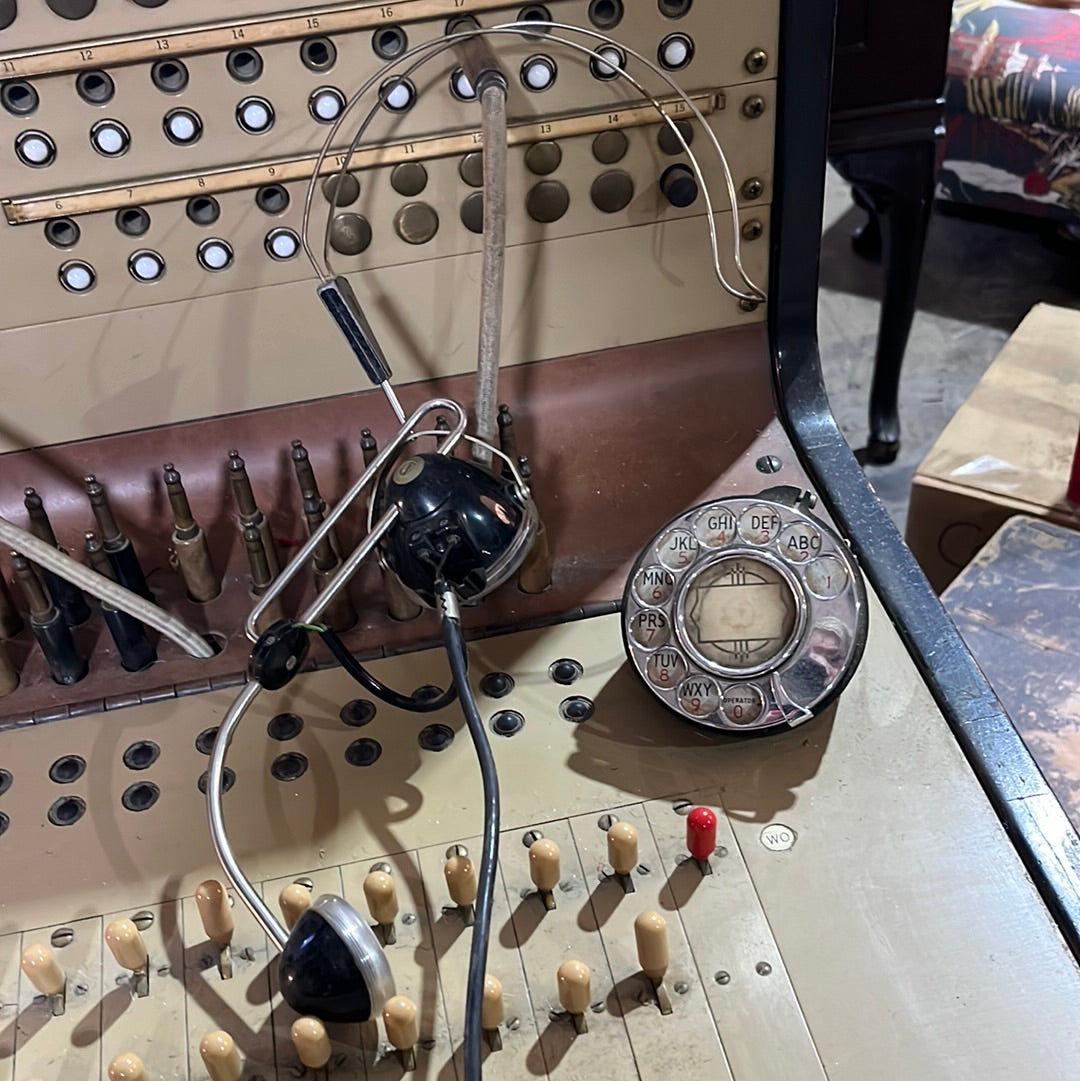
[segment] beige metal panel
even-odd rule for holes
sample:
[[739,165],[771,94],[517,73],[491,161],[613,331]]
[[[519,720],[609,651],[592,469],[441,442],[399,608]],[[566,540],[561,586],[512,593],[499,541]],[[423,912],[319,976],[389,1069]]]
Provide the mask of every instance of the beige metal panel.
[[[314,119],[309,109],[310,94],[321,87],[335,87],[348,98],[384,65],[373,51],[370,30],[334,37],[338,61],[330,71],[312,72],[302,64],[297,40],[256,46],[265,66],[261,77],[251,83],[236,81],[225,68],[227,49],[251,44],[230,38],[218,51],[183,58],[190,80],[180,93],[162,93],[150,80],[153,61],[180,58],[175,48],[159,49],[156,42],[171,43],[169,36],[158,36],[150,59],[128,66],[115,66],[102,59],[101,49],[91,65],[107,67],[116,93],[105,105],[89,104],[78,97],[74,72],[31,80],[42,101],[30,117],[0,112],[0,191],[7,195],[56,190],[317,152],[330,128]],[[740,84],[754,78],[742,63],[748,52],[766,42],[775,21],[773,6],[743,4],[746,18],[717,18],[700,4],[681,20],[664,19],[654,4],[633,6],[612,36],[654,62],[664,35],[677,31],[692,38],[695,58],[672,77],[683,89],[698,90],[724,83]],[[618,107],[643,95],[626,80],[602,81],[591,76],[588,58],[556,42],[500,34],[491,43],[510,78],[509,116],[514,119]],[[406,113],[381,112],[369,129],[368,142],[402,139],[480,126],[479,105],[457,101],[449,91],[450,74],[459,64],[450,51],[432,59],[411,77],[417,92],[416,105]],[[45,168],[28,167],[15,157],[14,138],[29,128],[47,133],[57,146],[56,162]],[[103,157],[90,143],[90,127],[103,117],[121,122],[130,133],[130,147],[121,157]],[[193,110],[202,119],[203,133],[196,143],[180,146],[169,142],[163,131],[164,116],[175,107]],[[272,128],[259,135],[245,134],[236,121],[237,104],[253,95],[269,101],[276,115]],[[524,62],[539,54],[555,61],[559,75],[550,90],[540,94],[525,91],[518,74]],[[442,38],[446,19],[408,26],[409,46]],[[631,59],[628,69],[650,94],[670,94],[672,87]],[[582,0],[550,5],[554,20],[588,25]],[[347,146],[357,125],[377,101],[377,85],[356,108],[356,124],[346,126],[334,146]],[[507,18],[488,17],[488,25]],[[513,19],[519,7],[505,13]]]
[[[306,281],[270,288],[14,330],[3,335],[6,387],[0,421],[0,448],[16,449],[351,391],[362,385],[363,376]],[[700,248],[701,224],[694,218],[609,233],[603,246],[606,267],[635,266],[634,275],[596,274],[582,291],[576,271],[595,257],[596,239],[585,235],[508,251],[503,354],[506,362],[547,358],[730,325],[763,322],[764,307],[747,314],[719,291]],[[469,370],[474,364],[481,258],[476,254],[384,269],[377,276],[379,299],[368,308],[399,381]],[[767,235],[746,248],[745,266],[752,277],[762,281],[767,259]],[[612,321],[595,319],[598,306],[618,314]],[[362,275],[357,287],[362,296],[372,287]],[[729,219],[719,216],[718,228],[723,237]],[[85,387],[86,395],[71,396],[71,386]],[[558,318],[537,318],[543,310],[560,313]],[[111,270],[124,275],[122,262]]]
[[[143,8],[134,4],[116,5],[101,3],[89,17],[79,20],[67,20],[55,14],[43,4],[20,4],[20,15],[12,25],[0,34],[0,46],[5,53],[41,48],[45,42],[51,45],[74,42],[88,42],[102,37],[144,33],[155,33],[165,26],[181,26],[198,21],[208,23],[220,21],[221,7],[215,0],[195,0],[183,4],[173,3],[161,8]],[[237,18],[249,18],[272,12],[287,12],[296,8],[295,0],[230,0],[230,13]],[[416,0],[404,0],[403,6],[407,6]]]
[[[1076,963],[1056,931],[1046,926],[1034,888],[974,781],[958,746],[948,735],[922,681],[898,682],[909,661],[898,638],[882,629],[886,618],[874,604],[867,652],[834,717],[779,739],[769,747],[737,746],[724,772],[724,806],[826,1069],[833,1081],[865,1079],[867,1061],[896,1075],[939,1081],[973,1078],[1066,1077],[1074,1070],[1080,1049],[1080,1034],[1069,1017],[1078,977]],[[768,826],[785,825],[796,841],[787,851],[774,851],[779,843]],[[1037,1011],[1040,1020],[1017,1024],[1019,1013]]]
[[[607,1007],[624,1018],[641,1081],[664,1081],[672,1076],[722,1078],[730,1081],[733,1075],[702,985],[694,956],[672,904],[656,845],[642,805],[620,807],[612,816],[637,828],[639,863],[631,877],[635,892],[627,894],[607,862],[607,833],[594,813],[570,820],[576,850],[589,873],[591,912],[578,917],[583,930],[600,936],[614,979],[613,993],[607,1000]],[[634,921],[641,913],[657,912],[666,919],[670,965],[663,984],[672,1012],[663,1016],[651,984],[641,970],[636,950]]]
[[[247,909],[237,900],[232,907],[235,930],[231,944],[232,976],[224,979],[217,963],[221,952],[206,936],[193,895],[197,882],[183,892],[182,913],[184,940],[184,982],[186,997],[186,1036],[192,1081],[209,1081],[197,1048],[205,1035],[222,1029],[232,1037],[254,1076],[258,1076],[260,1070],[272,1077],[275,1061],[269,967],[276,962],[269,952],[266,937]],[[173,833],[175,867],[188,866],[186,852],[175,852],[178,834]],[[202,879],[211,877],[222,878],[221,871],[206,866]]]
[[67,977],[65,1013],[53,1017],[49,1001],[39,994],[24,974],[19,985],[15,1056],[18,1077],[40,1078],[44,1081],[82,1081],[98,1077],[101,1068],[99,1038],[101,1030],[103,987],[102,981],[103,921],[98,917],[28,931],[24,936],[23,949],[35,944],[49,945],[54,932],[63,929],[74,932],[68,945],[54,947],[54,952]]
[[[559,890],[556,910],[547,912],[531,892],[527,867],[521,861],[506,864],[504,873],[512,903],[515,893],[521,898],[512,912],[513,929],[529,981],[531,1004],[540,1038],[526,1059],[530,1073],[571,1080],[581,1077],[604,1076],[615,1078],[634,1077],[637,1071],[625,1020],[613,1007],[614,980],[601,939],[589,930],[595,923],[589,889],[590,879],[575,846],[569,822],[545,820],[541,812],[527,825],[540,825],[546,838],[554,841],[561,850],[563,880],[568,888]],[[557,975],[560,965],[573,959],[589,967],[591,978],[591,1003],[586,1019],[588,1031],[580,1035],[560,1004]]]
[[[76,216],[81,236],[74,246],[60,251],[48,241],[42,223],[21,225],[6,234],[12,256],[26,272],[9,284],[0,300],[0,321],[5,328],[161,304],[292,281],[313,281],[313,268],[302,255],[282,262],[268,256],[265,240],[271,229],[287,227],[301,232],[306,180],[285,184],[290,204],[284,213],[269,215],[257,208],[254,188],[217,194],[222,216],[211,226],[196,225],[186,217],[186,199],[147,205],[151,227],[140,237],[124,236],[117,227],[115,210]],[[674,208],[661,193],[658,182],[667,167],[685,158],[665,155],[656,143],[660,125],[627,129],[628,152],[614,168],[632,178],[635,194],[625,209],[614,213],[601,211],[591,199],[591,186],[612,168],[598,163],[592,153],[593,134],[560,140],[561,164],[546,181],[565,185],[570,207],[558,221],[542,224],[521,213],[510,216],[506,238],[510,247],[596,233],[588,260],[604,273],[613,231],[655,223],[660,230],[684,219],[698,223],[690,253],[701,266],[700,288],[714,290],[704,197],[685,209]],[[330,250],[335,271],[373,270],[481,251],[481,238],[463,226],[461,204],[472,192],[459,175],[463,154],[426,162],[426,190],[410,200],[392,188],[392,168],[360,172],[361,194],[341,213],[362,215],[371,226],[372,243],[362,255],[347,257]],[[738,188],[751,176],[763,182],[757,205],[756,217],[764,223],[771,191],[772,117],[750,122],[736,109],[721,109],[709,117],[722,145],[737,146],[730,163]],[[438,232],[425,244],[408,244],[396,231],[395,218],[406,204],[428,205],[438,216]],[[526,166],[526,145],[511,149],[508,165],[508,204],[524,208],[530,191],[542,180]],[[696,150],[717,212],[730,207],[718,160],[698,130]],[[144,248],[158,252],[166,262],[165,276],[153,283],[136,282],[126,267],[131,254]],[[59,280],[59,268],[73,258],[88,263],[97,273],[96,285],[84,294],[66,292]],[[198,245],[209,238],[223,239],[236,254],[232,265],[218,272],[205,270],[195,258]],[[320,191],[314,199],[309,237],[321,258],[329,208]],[[400,297],[397,283],[372,274],[361,295],[380,303]],[[720,221],[720,247],[728,276],[732,278],[730,218]],[[662,248],[639,259],[660,262],[675,270]],[[766,247],[760,239],[744,244],[749,255]],[[187,193],[191,198],[207,192],[192,180]],[[127,202],[125,189],[119,193],[121,207]],[[475,307],[464,306],[473,319]],[[621,274],[612,285],[623,286]],[[425,284],[418,279],[413,294]]]
[[16,1018],[19,1010],[18,987],[20,976],[20,961],[22,945],[21,935],[0,936],[0,1081],[13,1081],[15,1066],[14,1058],[16,1031]]
[[[527,981],[513,928],[511,909],[517,898],[508,899],[503,874],[499,872],[496,883],[487,971],[501,982],[507,1020],[517,1018],[519,1025],[500,1027],[501,1050],[486,1052],[484,1067],[485,1081],[515,1081],[522,1076],[522,1067],[537,1039],[537,1030],[531,1016]],[[463,915],[448,895],[443,870],[449,845],[436,845],[418,852],[420,870],[429,892],[432,939],[447,1016],[455,1066],[459,1077],[464,1077],[465,1008],[469,956],[473,933],[466,925]],[[516,835],[502,835],[500,864],[526,855]],[[453,843],[465,846],[478,872],[483,838],[471,837]]]
[[138,997],[132,973],[118,964],[107,945],[102,952],[101,1057],[103,1071],[113,1059],[126,1052],[134,1053],[147,1065],[156,1081],[185,1081],[189,1076],[189,1046],[187,1038],[183,929],[180,922],[181,903],[169,900],[163,904],[105,914],[101,919],[105,928],[115,919],[135,919],[137,926],[144,923],[147,913],[153,917],[152,923],[140,932],[149,954],[148,995]]
[[399,1058],[388,1042],[381,1018],[362,1025],[362,1038],[368,1077],[380,1081],[401,1081],[405,1078],[454,1080],[458,1075],[452,1064],[452,1043],[447,1021],[444,991],[440,984],[432,923],[437,914],[436,895],[441,883],[422,879],[417,852],[396,851],[388,855],[379,855],[342,867],[345,899],[360,913],[366,912],[362,882],[375,864],[390,864],[396,884],[401,911],[397,927],[396,942],[386,948],[386,955],[395,983],[396,993],[408,997],[418,1007],[420,1018],[420,1043],[416,1051],[417,1069],[411,1073],[405,1071]]
[[704,876],[697,863],[687,857],[685,806],[669,800],[646,804],[644,810],[660,859],[658,873],[666,884],[660,902],[664,916],[680,921],[689,941],[697,969],[735,1077],[769,1081],[787,1081],[792,1078],[825,1080],[826,1074],[761,904],[722,806],[712,793],[693,795],[693,804],[709,806],[717,813],[717,855],[710,861],[714,873]]

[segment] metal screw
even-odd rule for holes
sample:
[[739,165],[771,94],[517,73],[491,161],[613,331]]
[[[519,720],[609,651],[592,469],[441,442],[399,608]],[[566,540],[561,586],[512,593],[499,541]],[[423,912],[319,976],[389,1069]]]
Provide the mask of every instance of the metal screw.
[[466,846],[460,844],[456,844],[450,846],[446,851],[445,858],[448,860],[456,856],[459,857],[468,857],[468,851]]
[[637,870],[640,875],[647,875],[651,873],[651,869],[647,865],[643,864],[639,864],[637,867]]
[[746,99],[743,103],[742,108],[742,112],[745,117],[752,119],[758,118],[764,114],[767,105],[761,96],[755,95]]
[[600,817],[598,821],[599,828],[605,832],[611,829],[618,821],[617,816],[610,814],[605,814]]
[[403,924],[410,926],[415,923],[417,918],[414,913],[408,912],[410,913],[404,913],[401,918]]
[[542,831],[533,829],[526,832],[523,837],[523,845],[527,848],[531,848],[533,844],[544,838]]
[[771,974],[772,968],[768,962],[761,961],[755,967],[756,972],[760,975],[765,976]]
[[756,463],[756,469],[763,474],[774,474],[780,471],[783,466],[781,459],[774,455],[765,455],[758,459]]
[[726,971],[721,970],[715,973],[714,980],[718,985],[727,985],[731,979],[730,974]]
[[764,49],[756,48],[750,51],[744,59],[744,65],[749,72],[753,74],[757,74],[763,71],[768,63],[768,55]]
[[673,805],[673,809],[676,814],[683,816],[688,815],[693,806],[690,800],[682,799],[676,801]]
[[719,858],[723,858],[728,855],[728,851],[725,846],[720,845],[716,848],[714,854]]
[[50,938],[50,942],[53,948],[63,948],[71,944],[74,939],[74,931],[70,928],[60,928],[53,932]]
[[[313,880],[307,877],[300,877],[294,880],[294,884],[300,885],[311,891],[315,890]],[[379,869],[383,869],[384,865],[379,864],[372,870]],[[386,869],[389,870],[388,866]]]
[[521,1022],[519,1018],[513,1017],[506,1022],[507,1029],[511,1031],[518,1031],[520,1028]]
[[689,985],[686,982],[680,981],[675,983],[673,989],[676,994],[683,995],[687,993],[689,989]]
[[136,913],[132,918],[132,921],[140,932],[145,931],[153,925],[155,917],[153,913],[145,910]]
[[738,306],[741,311],[745,313],[751,313],[757,310],[759,302],[755,300],[741,299],[738,302]]
[[741,226],[741,235],[744,240],[751,241],[759,239],[762,235],[764,230],[762,222],[757,219],[749,219]]
[[764,188],[763,182],[758,177],[751,177],[744,182],[741,189],[743,197],[747,199],[754,200],[758,199],[763,194]]

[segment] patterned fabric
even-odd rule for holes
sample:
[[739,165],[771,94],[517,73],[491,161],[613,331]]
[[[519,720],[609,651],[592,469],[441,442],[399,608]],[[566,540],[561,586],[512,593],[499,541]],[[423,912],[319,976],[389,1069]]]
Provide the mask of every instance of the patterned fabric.
[[1072,221],[1080,209],[1080,10],[1033,6],[1011,0],[955,0],[946,82],[946,134],[940,157],[938,197]]

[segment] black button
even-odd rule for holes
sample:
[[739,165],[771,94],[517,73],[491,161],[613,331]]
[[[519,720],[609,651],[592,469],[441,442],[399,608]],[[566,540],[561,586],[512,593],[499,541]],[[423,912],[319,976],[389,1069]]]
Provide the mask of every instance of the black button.
[[480,690],[489,697],[498,699],[507,696],[514,688],[514,680],[509,674],[501,672],[493,672],[485,675],[480,682]]
[[560,705],[559,711],[563,719],[576,723],[584,722],[593,716],[595,708],[591,699],[581,696],[576,696],[565,699]]
[[580,663],[572,659],[565,658],[556,661],[549,668],[549,676],[556,683],[562,685],[569,685],[576,681],[583,673],[583,668]]
[[74,20],[82,19],[92,13],[96,6],[97,0],[46,0],[47,6],[55,13],[65,19]]
[[698,194],[698,186],[697,181],[691,169],[684,165],[672,165],[662,175],[660,181],[660,189],[673,207],[684,208],[691,206],[696,201]]
[[490,723],[492,729],[496,734],[506,737],[513,736],[522,730],[525,724],[525,718],[519,712],[512,710],[503,710],[493,716]]

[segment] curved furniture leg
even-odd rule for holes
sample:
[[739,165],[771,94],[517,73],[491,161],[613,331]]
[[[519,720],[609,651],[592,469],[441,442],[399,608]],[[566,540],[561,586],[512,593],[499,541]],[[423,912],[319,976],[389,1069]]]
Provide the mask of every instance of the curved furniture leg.
[[887,464],[896,458],[900,443],[898,394],[902,363],[915,311],[916,296],[932,202],[935,171],[935,144],[930,140],[848,153],[834,160],[835,167],[858,191],[859,197],[877,218],[881,230],[884,285],[869,409],[870,433],[864,460],[877,464]]

